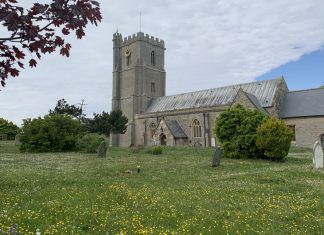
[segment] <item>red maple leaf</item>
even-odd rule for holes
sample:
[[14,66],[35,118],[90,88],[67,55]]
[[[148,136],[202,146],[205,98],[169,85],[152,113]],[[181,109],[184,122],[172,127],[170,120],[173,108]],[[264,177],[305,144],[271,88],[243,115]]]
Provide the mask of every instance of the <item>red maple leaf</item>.
[[30,67],[36,67],[37,63],[37,61],[33,59],[32,58],[29,62]]

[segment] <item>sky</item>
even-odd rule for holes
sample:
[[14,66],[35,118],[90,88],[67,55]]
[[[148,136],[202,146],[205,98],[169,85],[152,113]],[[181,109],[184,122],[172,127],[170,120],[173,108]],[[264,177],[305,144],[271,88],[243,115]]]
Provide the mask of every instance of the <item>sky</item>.
[[[78,40],[74,37],[68,38],[72,45],[71,58],[59,57],[58,53],[44,56],[36,68],[26,68],[18,78],[8,78],[6,87],[0,90],[0,116],[21,126],[22,119],[46,115],[49,109],[54,109],[57,100],[64,98],[71,104],[78,104],[84,98],[86,113],[90,118],[94,112],[111,111],[112,77],[112,34],[118,30],[125,37],[140,31],[140,11],[142,15],[142,32],[164,39],[167,50],[165,60],[167,95],[205,89],[234,84],[274,78],[284,76],[290,90],[315,88],[324,84],[324,0],[274,0],[270,1],[250,0],[176,0],[136,0],[99,0],[104,19],[98,27],[93,26],[87,27],[85,39]],[[35,0],[19,0],[21,5],[30,6]],[[7,34],[0,25],[0,34]],[[40,0],[37,2],[48,2],[51,0]]]

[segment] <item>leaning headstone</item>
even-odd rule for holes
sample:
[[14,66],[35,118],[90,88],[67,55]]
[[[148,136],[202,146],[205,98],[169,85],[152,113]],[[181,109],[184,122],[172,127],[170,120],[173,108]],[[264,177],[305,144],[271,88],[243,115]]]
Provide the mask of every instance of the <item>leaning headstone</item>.
[[103,158],[107,157],[106,156],[107,149],[107,145],[105,141],[102,141],[99,146],[98,149],[98,157]]
[[220,147],[218,146],[217,145],[213,158],[212,163],[212,167],[216,167],[220,165],[220,161],[222,156],[222,151]]
[[17,134],[15,137],[15,145],[21,145],[21,134]]
[[313,148],[313,164],[315,169],[323,169],[323,149],[319,141],[316,141]]

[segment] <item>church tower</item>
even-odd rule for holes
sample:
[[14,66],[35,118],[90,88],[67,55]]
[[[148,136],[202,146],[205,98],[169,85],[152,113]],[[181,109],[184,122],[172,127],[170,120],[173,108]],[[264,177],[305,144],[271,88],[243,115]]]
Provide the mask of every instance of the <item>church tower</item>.
[[111,134],[111,146],[118,146],[127,147],[135,144],[135,125],[134,120],[136,114],[143,114],[148,106],[151,99],[163,96],[165,96],[165,78],[166,76],[164,68],[164,52],[165,50],[164,41],[150,36],[141,32],[123,39],[121,34],[117,32],[113,36],[113,81],[112,104],[112,110],[122,110],[123,114],[128,118],[128,124],[127,131],[124,135]]

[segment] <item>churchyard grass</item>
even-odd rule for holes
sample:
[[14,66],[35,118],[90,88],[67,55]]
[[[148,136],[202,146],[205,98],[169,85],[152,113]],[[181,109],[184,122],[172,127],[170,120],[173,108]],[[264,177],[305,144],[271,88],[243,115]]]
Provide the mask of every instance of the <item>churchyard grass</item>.
[[[192,148],[165,148],[162,155],[155,156],[145,153],[144,149],[135,153],[129,149],[109,149],[105,159],[97,158],[97,154],[68,153],[20,154],[12,142],[0,142],[0,229],[7,233],[11,225],[18,224],[18,234],[35,234],[37,228],[43,234],[115,234],[178,234],[324,234],[324,172],[312,170],[311,152],[306,150],[301,152],[294,150],[284,162],[277,162],[247,159],[245,160],[222,159],[220,167],[211,168],[213,149],[201,149],[198,155]],[[138,164],[141,172],[137,173]]]

